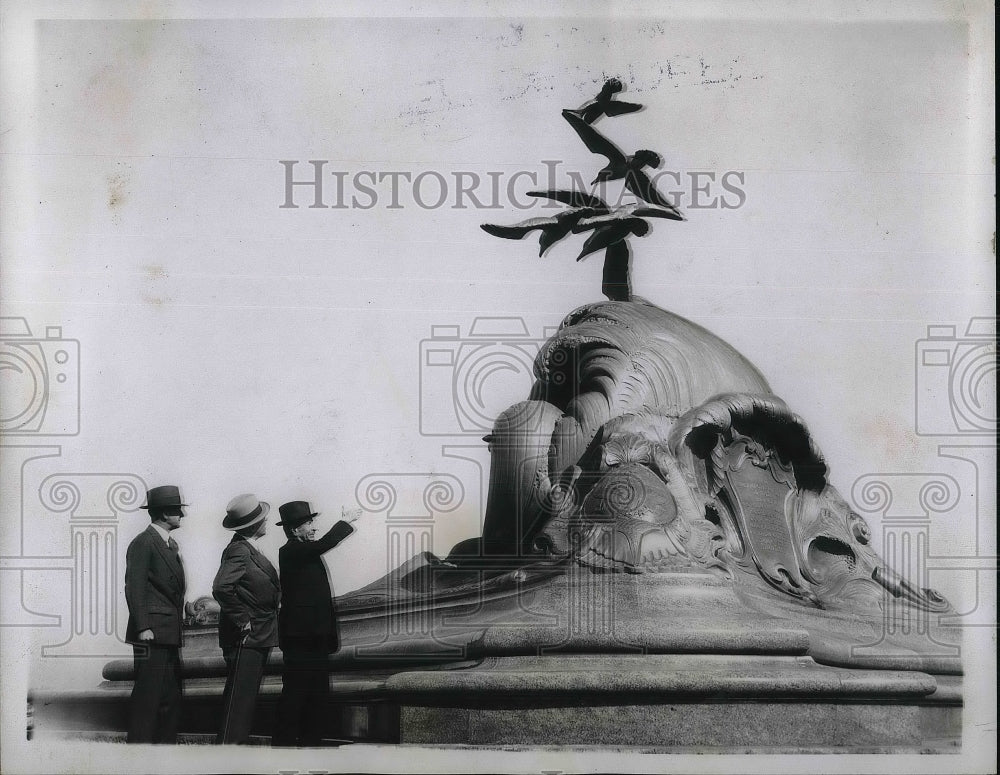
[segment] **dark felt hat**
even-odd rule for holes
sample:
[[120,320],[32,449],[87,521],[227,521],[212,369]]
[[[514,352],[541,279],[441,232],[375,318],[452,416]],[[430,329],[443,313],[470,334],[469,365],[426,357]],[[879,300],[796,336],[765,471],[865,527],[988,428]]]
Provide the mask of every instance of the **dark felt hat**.
[[147,491],[146,502],[141,508],[146,510],[153,509],[169,509],[187,506],[187,504],[183,503],[177,486],[166,485],[153,488]]
[[282,519],[275,524],[281,526],[285,526],[289,528],[295,528],[318,515],[318,512],[313,512],[308,502],[304,501],[294,501],[283,504],[279,508],[279,512]]
[[230,530],[240,530],[259,523],[267,516],[270,507],[268,503],[261,501],[253,494],[244,494],[233,498],[227,506],[227,512],[223,522],[223,528]]

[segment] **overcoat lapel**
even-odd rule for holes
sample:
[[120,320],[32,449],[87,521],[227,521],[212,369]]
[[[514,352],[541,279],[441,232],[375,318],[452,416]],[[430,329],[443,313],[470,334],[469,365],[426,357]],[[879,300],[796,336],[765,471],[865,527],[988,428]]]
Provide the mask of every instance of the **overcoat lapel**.
[[267,576],[276,589],[279,588],[278,579],[278,574],[268,559],[255,547],[251,544],[251,551],[250,555],[254,562]]

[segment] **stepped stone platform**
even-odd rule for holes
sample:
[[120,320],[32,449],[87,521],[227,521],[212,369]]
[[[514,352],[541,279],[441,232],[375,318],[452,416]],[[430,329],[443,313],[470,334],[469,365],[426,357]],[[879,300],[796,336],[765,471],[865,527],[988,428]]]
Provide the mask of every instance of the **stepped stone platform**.
[[[343,649],[330,659],[331,706],[328,739],[430,745],[512,746],[567,745],[685,750],[956,751],[961,739],[961,665],[953,658],[894,653],[886,643],[877,644],[877,624],[869,621],[871,648],[852,662],[815,637],[840,625],[822,616],[804,626],[780,617],[763,618],[736,596],[736,586],[708,573],[600,577],[588,594],[612,600],[618,618],[567,615],[568,601],[587,586],[563,575],[515,585],[511,592],[470,604],[380,614],[372,610],[345,613]],[[104,683],[88,692],[34,696],[36,734],[80,735],[125,728],[132,666],[128,659],[107,664]],[[211,735],[218,724],[225,670],[212,627],[189,630],[184,655],[186,681],[182,733]],[[280,682],[281,655],[274,653],[261,690],[254,734],[269,738]],[[628,618],[629,606],[634,611],[660,609],[665,618]],[[494,626],[470,626],[469,618],[499,621]]]

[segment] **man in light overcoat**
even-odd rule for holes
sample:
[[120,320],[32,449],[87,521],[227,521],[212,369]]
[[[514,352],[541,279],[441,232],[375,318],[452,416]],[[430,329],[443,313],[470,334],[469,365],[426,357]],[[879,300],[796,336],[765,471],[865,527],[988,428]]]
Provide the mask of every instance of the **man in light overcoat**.
[[213,595],[220,605],[219,640],[227,667],[227,679],[223,696],[223,715],[216,743],[245,744],[250,737],[258,692],[270,652],[278,641],[277,618],[280,595],[278,572],[255,544],[266,533],[269,505],[250,494],[235,497],[228,505],[223,527],[235,533],[223,552],[220,566],[213,584]]

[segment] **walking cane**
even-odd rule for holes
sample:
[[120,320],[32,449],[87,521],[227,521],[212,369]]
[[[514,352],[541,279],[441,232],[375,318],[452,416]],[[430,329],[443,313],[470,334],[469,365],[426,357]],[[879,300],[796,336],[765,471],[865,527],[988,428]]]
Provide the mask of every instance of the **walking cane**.
[[244,645],[250,634],[250,630],[248,628],[239,643],[232,671],[233,680],[231,685],[232,689],[229,696],[228,701],[224,710],[224,723],[220,742],[226,745],[231,721],[231,714],[234,700],[237,689],[237,679],[240,661],[242,654]]

